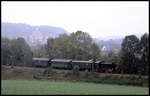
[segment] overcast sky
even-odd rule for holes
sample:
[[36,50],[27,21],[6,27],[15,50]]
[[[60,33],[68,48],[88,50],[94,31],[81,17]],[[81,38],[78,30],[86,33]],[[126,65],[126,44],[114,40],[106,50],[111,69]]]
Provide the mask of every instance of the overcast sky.
[[57,26],[65,29],[69,32],[76,32],[77,30],[81,30],[85,32],[87,32],[93,37],[102,37],[119,36],[123,36],[131,34],[144,34],[145,32],[149,33],[149,22],[148,9],[149,5],[146,1],[140,2],[142,1],[126,2],[119,2],[115,1],[111,2],[97,2],[99,1],[93,2],[82,2],[72,1],[70,2],[66,1],[60,2],[56,1],[46,2],[32,2],[19,1],[21,2],[16,1],[10,2],[3,1],[1,2],[2,8],[2,22],[7,22],[24,23],[32,25],[44,25]]

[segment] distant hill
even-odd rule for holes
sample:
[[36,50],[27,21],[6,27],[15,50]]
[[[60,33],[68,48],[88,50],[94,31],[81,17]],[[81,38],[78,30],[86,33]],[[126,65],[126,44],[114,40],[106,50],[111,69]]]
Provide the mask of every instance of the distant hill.
[[25,39],[29,44],[30,46],[34,46],[39,44],[43,44],[46,43],[47,38],[52,37],[54,38],[59,36],[60,34],[64,34],[64,33],[68,34],[68,33],[65,29],[58,27],[44,25],[38,26],[32,26],[27,24],[19,23],[7,23],[5,22],[1,24],[2,30],[1,28],[2,35],[3,37],[14,38],[21,37],[25,38]]

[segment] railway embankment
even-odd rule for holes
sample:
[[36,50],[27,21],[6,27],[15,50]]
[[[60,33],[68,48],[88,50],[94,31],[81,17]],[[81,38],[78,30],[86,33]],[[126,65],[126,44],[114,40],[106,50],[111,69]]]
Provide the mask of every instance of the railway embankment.
[[77,82],[75,81],[82,82],[87,82],[100,83],[111,84],[128,85],[141,86],[148,87],[149,85],[149,77],[147,76],[137,75],[121,74],[103,73],[90,72],[86,71],[70,70],[60,70],[48,68],[40,68],[22,67],[14,66],[12,69],[11,66],[2,66],[2,71],[1,69],[2,75],[2,80],[41,80],[58,81],[68,81]]

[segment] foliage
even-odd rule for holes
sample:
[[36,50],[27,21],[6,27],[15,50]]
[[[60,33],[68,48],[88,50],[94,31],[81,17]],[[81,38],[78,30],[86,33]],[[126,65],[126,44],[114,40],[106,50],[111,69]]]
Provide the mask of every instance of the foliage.
[[149,36],[146,32],[141,38],[140,40],[134,35],[132,35],[126,36],[122,43],[121,49],[119,53],[118,54],[117,64],[118,64],[119,73],[137,74],[139,74],[148,75],[149,71]]
[[94,58],[96,59],[100,57],[100,49],[96,43],[92,42],[92,39],[89,34],[81,31],[78,31],[69,35],[65,34],[63,34],[58,37],[54,39],[53,38],[49,38],[47,41],[47,53],[51,53],[50,58],[54,58],[69,59],[86,60],[92,59]]
[[72,75],[75,77],[79,76],[80,74],[79,70],[79,66],[74,66],[72,71]]
[[70,59],[70,54],[72,51],[71,50],[71,46],[70,48],[71,44],[69,40],[69,36],[67,34],[63,34],[61,35],[57,38],[55,39],[53,47],[54,49],[56,59],[57,58],[66,59]]
[[33,57],[40,58],[46,58],[47,57],[48,59],[49,56],[47,52],[46,45],[41,45],[43,46],[39,46],[35,48],[34,47],[33,53]]
[[31,65],[32,58],[32,54],[31,50],[29,46],[23,38],[18,38],[13,40],[12,41],[12,51],[13,49],[12,53],[14,57],[14,61],[16,64],[20,64],[25,65],[30,63]]
[[84,78],[88,78],[89,77],[89,73],[87,69],[86,69],[83,75]]
[[141,74],[147,74],[148,76],[149,72],[149,36],[146,32],[141,38],[139,45],[139,53],[141,57],[140,60],[140,64],[139,65],[141,68],[139,70]]
[[130,36],[126,36],[124,40],[123,39],[122,48],[121,49],[123,54],[121,58],[122,58],[123,62],[123,68],[124,66],[123,71],[124,73],[135,74],[137,74],[138,70],[138,63],[135,61],[137,61],[136,56],[138,51],[137,50],[138,45],[139,43],[139,39],[134,35],[128,35]]
[[30,47],[23,38],[11,39],[6,38],[2,38],[2,45],[3,43],[2,50],[2,64],[5,65],[11,65],[9,64],[24,66],[31,66],[32,62],[32,52],[30,48]]
[[10,61],[11,57],[9,56],[13,55],[11,53],[11,40],[7,38],[3,38],[2,36],[2,47],[1,45],[2,51],[2,65],[6,65],[12,63]]
[[106,54],[104,54],[101,56],[102,60],[109,62],[115,62],[116,63],[117,62],[117,58],[118,58],[116,53],[115,53],[113,49],[112,49]]
[[93,43],[91,47],[91,54],[92,58],[96,60],[100,60],[101,55],[100,54],[101,50],[100,52],[100,49],[97,44],[93,42]]
[[[100,50],[98,46],[95,44],[93,44],[92,39],[89,34],[81,31],[77,31],[76,33],[73,33],[70,35],[72,44],[74,44],[74,59],[82,60],[86,60],[93,59],[94,56],[93,55],[97,56],[95,55],[99,54],[98,55],[100,54]],[[95,52],[95,53],[93,53],[94,51],[92,50],[96,49]],[[97,58],[99,57],[94,57]]]
[[119,73],[123,73],[123,61],[121,57],[123,56],[123,54],[122,50],[120,50],[117,55],[117,63],[116,61],[117,67],[117,72]]
[[46,46],[46,51],[47,51],[50,58],[54,58],[54,54],[55,56],[53,45],[54,47],[54,40],[56,39],[52,38],[48,38]]

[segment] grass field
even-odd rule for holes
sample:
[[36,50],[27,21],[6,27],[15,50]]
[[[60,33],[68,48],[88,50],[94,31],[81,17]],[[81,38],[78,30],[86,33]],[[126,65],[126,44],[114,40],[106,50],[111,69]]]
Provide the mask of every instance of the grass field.
[[43,94],[41,95],[48,94],[108,94],[129,94],[127,95],[134,94],[144,94],[148,95],[149,93],[149,88],[145,87],[138,87],[130,86],[120,85],[102,84],[89,83],[77,82],[73,82],[53,81],[47,81],[25,80],[3,80],[1,81],[2,83],[2,94]]

